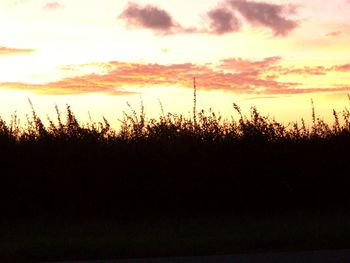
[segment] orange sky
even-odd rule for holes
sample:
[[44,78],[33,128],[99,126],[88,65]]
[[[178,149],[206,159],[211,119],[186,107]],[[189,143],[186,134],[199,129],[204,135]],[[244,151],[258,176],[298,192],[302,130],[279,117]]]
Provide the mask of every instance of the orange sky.
[[55,103],[62,107],[68,102],[82,119],[86,119],[88,111],[98,119],[103,115],[116,124],[128,101],[137,107],[141,97],[150,116],[157,115],[160,111],[158,102],[159,98],[167,111],[186,113],[191,111],[192,78],[196,76],[198,84],[198,107],[206,109],[211,107],[226,116],[233,113],[232,102],[237,102],[247,111],[251,105],[257,105],[261,111],[282,121],[287,122],[310,117],[310,98],[314,100],[318,113],[329,122],[333,108],[340,110],[348,103],[346,94],[350,92],[350,0],[323,1],[319,0],[298,1],[200,0],[187,1],[183,0],[169,1],[151,0],[147,1],[81,0],[2,0],[0,4],[0,70],[0,113],[5,117],[17,110],[19,114],[29,113],[27,98],[31,98],[40,115],[53,114]]

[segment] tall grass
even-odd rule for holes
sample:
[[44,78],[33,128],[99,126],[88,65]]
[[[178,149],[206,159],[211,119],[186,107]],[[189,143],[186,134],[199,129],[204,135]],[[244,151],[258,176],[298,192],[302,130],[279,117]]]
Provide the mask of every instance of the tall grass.
[[270,117],[262,115],[256,107],[251,107],[249,116],[245,116],[237,104],[233,102],[233,109],[238,115],[238,119],[233,116],[229,119],[225,119],[219,114],[210,109],[197,112],[196,105],[196,90],[194,93],[193,118],[174,113],[165,113],[162,104],[160,103],[162,115],[157,118],[147,118],[142,100],[139,111],[136,111],[128,102],[129,112],[124,112],[119,130],[113,129],[106,118],[99,122],[94,122],[90,117],[90,122],[82,123],[77,119],[69,104],[66,107],[64,115],[56,105],[56,121],[48,117],[48,125],[44,125],[43,121],[37,114],[30,99],[31,114],[27,116],[26,121],[23,126],[15,111],[8,123],[0,117],[0,137],[2,141],[14,142],[48,140],[91,140],[102,141],[169,140],[178,139],[182,137],[204,142],[223,141],[259,141],[270,142],[327,139],[346,136],[350,134],[350,111],[346,108],[340,112],[333,110],[334,121],[330,124],[326,123],[322,118],[316,115],[314,104],[311,100],[311,110],[312,124],[308,128],[303,118],[298,122],[284,124]]
[[350,184],[348,153],[350,143],[350,111],[346,108],[340,112],[333,111],[334,121],[330,125],[319,117],[312,102],[311,107],[312,123],[308,127],[303,120],[288,124],[283,124],[270,117],[262,115],[256,107],[252,107],[247,117],[236,103],[232,103],[232,115],[229,120],[212,110],[196,110],[196,94],[194,89],[194,107],[192,116],[164,112],[162,104],[160,118],[148,118],[142,100],[138,111],[128,104],[129,110],[123,113],[120,130],[113,129],[106,118],[99,122],[81,123],[68,104],[63,112],[55,105],[56,119],[48,118],[48,125],[44,124],[30,101],[31,111],[23,125],[15,112],[9,122],[0,119],[0,211],[8,211],[16,216],[20,213],[40,214],[61,212],[66,215],[101,214],[132,214],[137,211],[144,213],[154,213],[188,211],[202,211],[206,212],[220,210],[230,212],[242,209],[253,211],[266,207],[281,209],[346,205],[350,202],[349,188]]

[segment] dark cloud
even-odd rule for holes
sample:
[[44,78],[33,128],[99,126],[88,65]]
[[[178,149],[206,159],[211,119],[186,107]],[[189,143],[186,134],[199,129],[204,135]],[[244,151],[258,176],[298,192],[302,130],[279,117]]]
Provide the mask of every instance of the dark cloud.
[[296,14],[298,6],[289,4],[284,6],[262,2],[257,2],[242,0],[225,0],[220,6],[207,12],[207,23],[210,25],[205,25],[201,28],[195,27],[183,27],[180,23],[176,22],[168,12],[156,6],[151,5],[141,6],[135,3],[129,3],[122,13],[120,14],[118,18],[125,21],[127,26],[131,27],[146,28],[150,29],[158,33],[165,34],[173,34],[182,33],[186,34],[197,33],[215,34],[220,35],[239,31],[241,28],[241,20],[235,15],[238,13],[251,24],[255,26],[264,26],[272,29],[276,36],[285,36],[298,26],[297,22],[283,17],[288,14]]
[[[240,13],[247,21],[253,25],[269,27],[273,31],[276,36],[285,36],[288,34],[298,26],[298,22],[285,18],[284,15],[291,12],[290,6],[285,6],[273,4],[262,2],[258,2],[243,0],[227,0],[227,2],[231,7],[234,10]],[[295,11],[295,9],[292,10]]]
[[148,28],[157,31],[165,33],[169,33],[176,28],[176,24],[173,19],[169,13],[155,6],[149,5],[142,7],[135,3],[129,3],[127,7],[121,14],[118,18],[125,20],[128,26]]
[[212,33],[217,34],[222,34],[239,31],[241,26],[240,22],[237,18],[234,13],[233,13],[229,10],[222,8],[218,8],[208,12],[208,16],[210,20],[210,28]]

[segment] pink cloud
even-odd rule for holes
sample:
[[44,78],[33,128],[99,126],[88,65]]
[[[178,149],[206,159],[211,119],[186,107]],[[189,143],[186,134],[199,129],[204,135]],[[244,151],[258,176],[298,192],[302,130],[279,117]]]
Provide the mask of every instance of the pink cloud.
[[330,33],[326,34],[326,36],[331,37],[337,37],[343,34],[342,33],[341,31],[334,31],[332,32],[328,32]]
[[[302,83],[294,82],[284,82],[279,80],[279,76],[288,74],[305,75],[309,74],[313,75],[324,74],[333,71],[341,71],[350,70],[349,64],[335,66],[327,68],[321,66],[317,67],[291,68],[283,67],[279,65],[280,57],[270,57],[257,61],[253,61],[237,58],[225,59],[216,67],[208,65],[198,65],[190,63],[162,65],[158,64],[127,63],[115,61],[104,63],[96,63],[96,67],[102,67],[104,70],[102,74],[89,74],[68,78],[62,79],[58,81],[41,84],[15,83],[0,83],[0,88],[7,89],[16,89],[27,90],[43,94],[73,94],[96,93],[104,93],[114,95],[129,95],[150,87],[158,87],[165,88],[169,86],[177,87],[192,88],[192,83],[193,77],[197,78],[198,88],[206,90],[221,90],[228,91],[239,94],[280,95],[322,92],[350,91],[350,87],[344,86],[332,86],[328,88],[309,87],[302,87]],[[72,66],[67,66],[65,70],[71,70],[76,73],[81,68],[94,65],[93,63],[88,65]],[[129,87],[133,87],[133,92],[128,91]]]
[[281,75],[288,75],[292,74],[297,75],[304,75],[302,76],[311,75],[325,75],[332,70],[332,69],[321,66],[310,67],[306,66],[307,67],[299,68],[290,68],[282,67],[276,68],[276,71]]
[[299,75],[305,75],[303,76],[310,75],[325,75],[332,72],[346,72],[350,71],[350,64],[342,64],[338,65],[335,65],[330,67],[318,66],[310,67],[296,68],[278,67],[274,68],[277,74],[284,75],[294,74]]
[[335,71],[346,72],[346,71],[350,71],[350,64],[345,64],[341,65],[333,66],[331,69]]
[[238,58],[233,58],[225,59],[221,61],[220,68],[233,71],[250,72],[256,72],[267,71],[273,67],[280,61],[282,60],[282,58],[278,56],[274,56],[276,57],[270,57],[262,59],[264,60],[258,61],[254,61]]
[[62,9],[64,6],[58,2],[47,2],[43,7],[44,10],[53,10]]

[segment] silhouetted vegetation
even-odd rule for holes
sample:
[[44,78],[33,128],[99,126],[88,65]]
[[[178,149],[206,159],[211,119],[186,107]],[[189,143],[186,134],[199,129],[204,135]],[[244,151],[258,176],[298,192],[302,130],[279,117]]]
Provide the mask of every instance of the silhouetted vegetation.
[[2,214],[12,217],[41,216],[50,215],[80,217],[118,217],[151,214],[213,213],[220,211],[231,213],[269,211],[280,211],[298,209],[322,209],[338,207],[346,208],[349,201],[350,169],[349,154],[350,138],[350,111],[346,108],[340,113],[334,111],[334,124],[327,124],[317,115],[312,105],[312,125],[308,128],[304,121],[287,125],[278,122],[272,118],[261,115],[255,107],[251,107],[250,116],[244,116],[239,106],[233,103],[234,115],[230,121],[211,110],[196,112],[191,117],[165,112],[161,106],[162,114],[158,119],[146,118],[142,103],[138,113],[130,106],[130,113],[125,113],[119,130],[114,130],[106,119],[101,122],[80,123],[68,105],[63,115],[56,105],[57,117],[46,125],[37,115],[32,104],[32,112],[23,126],[15,113],[9,123],[0,118],[0,153],[1,157],[0,200]]

